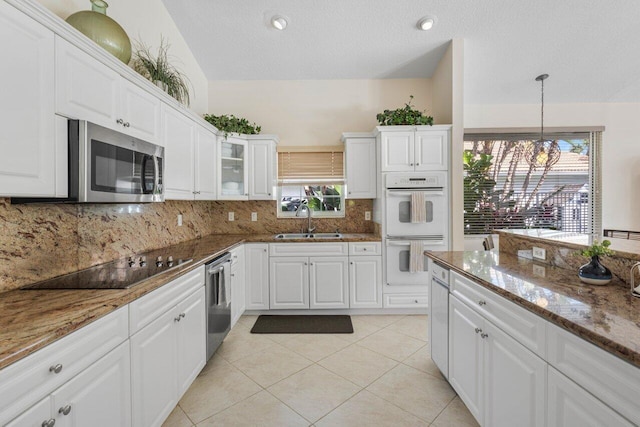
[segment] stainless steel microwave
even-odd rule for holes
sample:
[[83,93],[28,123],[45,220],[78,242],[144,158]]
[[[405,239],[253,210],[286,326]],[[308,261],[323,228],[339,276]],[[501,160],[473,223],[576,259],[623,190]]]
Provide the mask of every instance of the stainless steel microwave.
[[140,203],[164,201],[163,181],[164,161],[164,148],[159,146],[86,121],[76,120],[68,120],[68,198],[12,198],[12,203]]

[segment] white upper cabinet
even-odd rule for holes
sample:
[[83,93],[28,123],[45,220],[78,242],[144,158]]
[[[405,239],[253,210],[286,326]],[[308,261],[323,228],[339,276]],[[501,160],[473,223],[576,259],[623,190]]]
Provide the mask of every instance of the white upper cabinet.
[[165,151],[164,181],[165,199],[193,200],[194,196],[194,122],[176,110],[165,105],[162,110],[162,117]]
[[249,136],[249,200],[274,200],[276,193],[276,179],[277,169],[276,152],[276,143],[274,139],[254,139]]
[[378,135],[381,153],[381,172],[397,171],[402,172],[448,170],[449,166],[449,157],[450,125],[440,125],[438,126],[392,126],[376,128]]
[[155,96],[122,77],[118,73],[75,46],[60,37],[56,37],[56,61],[55,68],[56,113],[70,118],[89,121],[153,143],[162,143],[160,136],[161,127],[160,118],[162,101]]
[[196,125],[196,139],[194,165],[195,165],[195,178],[194,191],[196,200],[216,200],[216,195],[217,164],[216,157],[217,137],[213,132],[201,126]]
[[218,146],[219,169],[218,174],[218,199],[225,200],[248,200],[249,194],[247,186],[249,173],[247,160],[248,142],[242,138],[231,136],[221,137]]
[[375,137],[371,135],[343,134],[342,139],[345,145],[345,170],[347,191],[346,198],[351,199],[372,199],[376,198],[376,187],[377,177]]
[[[0,121],[2,132],[0,139],[0,196],[56,196],[56,153],[54,103],[54,33],[5,2],[0,2],[0,38],[4,41],[2,51],[3,64],[0,68],[0,76],[3,82]],[[66,164],[61,167],[61,172],[66,176]],[[63,137],[66,148],[66,133]]]

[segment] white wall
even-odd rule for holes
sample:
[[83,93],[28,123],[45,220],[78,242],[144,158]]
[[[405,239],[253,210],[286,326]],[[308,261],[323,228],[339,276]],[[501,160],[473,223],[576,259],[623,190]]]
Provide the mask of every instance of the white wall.
[[[122,26],[132,41],[137,40],[142,42],[151,47],[154,52],[160,44],[161,35],[170,44],[169,55],[174,59],[172,64],[187,76],[193,86],[190,108],[197,113],[202,114],[208,111],[208,82],[203,72],[161,0],[108,0],[109,6],[106,13]],[[41,4],[63,19],[80,10],[90,10],[90,0],[36,0]]]
[[262,133],[273,133],[279,136],[281,146],[341,145],[340,138],[343,132],[369,132],[377,125],[376,114],[386,109],[402,108],[411,95],[415,95],[413,102],[417,108],[433,114],[432,104],[431,79],[392,79],[390,80],[350,80],[214,81],[209,81],[209,111],[214,114],[231,114],[243,117],[262,126]]
[[[603,228],[640,231],[640,103],[600,103],[598,104],[545,104],[545,127],[598,126],[606,126],[603,135],[602,174]],[[510,127],[536,127],[540,125],[540,105],[465,105],[464,120],[465,128]]]

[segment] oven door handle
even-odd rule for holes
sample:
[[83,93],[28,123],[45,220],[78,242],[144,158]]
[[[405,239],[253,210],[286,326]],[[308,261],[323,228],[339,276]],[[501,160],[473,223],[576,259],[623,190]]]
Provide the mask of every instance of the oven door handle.
[[154,181],[153,194],[158,194],[162,193],[160,186],[160,165],[158,161],[158,157],[154,155],[153,157],[154,167]]
[[444,196],[444,192],[442,188],[435,188],[433,189],[417,189],[412,191],[404,190],[398,190],[388,189],[386,194],[390,197],[411,197],[412,192],[422,192],[426,193],[424,197],[437,196]]
[[413,239],[401,240],[403,241],[394,240],[396,241],[388,240],[387,241],[387,246],[410,246],[410,244],[411,240],[423,240],[423,244],[426,245],[440,245],[444,244],[444,240],[425,240],[417,238],[411,238]]

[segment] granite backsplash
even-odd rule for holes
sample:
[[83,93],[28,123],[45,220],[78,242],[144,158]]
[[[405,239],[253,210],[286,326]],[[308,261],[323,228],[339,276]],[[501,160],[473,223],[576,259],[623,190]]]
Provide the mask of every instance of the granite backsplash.
[[[11,290],[27,284],[86,268],[116,259],[212,234],[258,234],[288,232],[298,232],[307,225],[306,218],[276,218],[276,201],[168,201],[164,203],[136,204],[46,204],[12,205],[8,198],[0,198],[0,292]],[[345,218],[312,219],[317,232],[372,233],[376,230],[373,222],[364,220],[366,211],[373,211],[372,200],[348,200]],[[177,226],[177,214],[183,214],[183,226]],[[228,212],[235,212],[235,221],[228,221]],[[251,221],[251,212],[257,212],[258,221]]]

